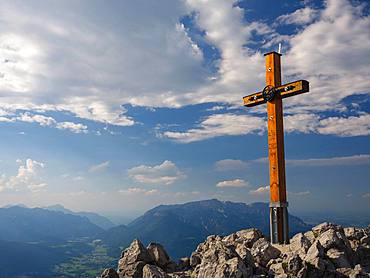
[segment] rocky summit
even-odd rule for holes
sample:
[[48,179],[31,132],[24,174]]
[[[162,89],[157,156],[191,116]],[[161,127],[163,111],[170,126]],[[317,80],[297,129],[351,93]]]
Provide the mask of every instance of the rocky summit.
[[231,277],[235,278],[260,277],[370,277],[370,226],[364,229],[351,227],[346,228],[330,223],[325,222],[304,233],[298,233],[291,239],[289,245],[272,245],[258,229],[250,229],[242,230],[224,237],[215,235],[210,236],[196,248],[189,258],[182,258],[177,264],[171,260],[163,247],[157,243],[151,243],[146,249],[139,240],[134,240],[128,248],[123,251],[116,270],[112,269],[105,269],[99,278],[214,278]]

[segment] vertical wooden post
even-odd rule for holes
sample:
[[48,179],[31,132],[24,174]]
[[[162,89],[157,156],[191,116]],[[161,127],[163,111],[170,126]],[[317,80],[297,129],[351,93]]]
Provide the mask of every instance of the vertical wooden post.
[[[284,149],[283,109],[282,104],[282,99],[278,93],[273,100],[267,102],[268,130],[268,138],[270,181],[270,227],[271,243],[281,243],[279,244],[289,243],[288,218],[287,205],[288,207],[286,192],[285,164]],[[281,67],[280,60],[281,54],[274,52],[265,54],[266,60],[266,85],[270,85],[276,87],[281,85]]]

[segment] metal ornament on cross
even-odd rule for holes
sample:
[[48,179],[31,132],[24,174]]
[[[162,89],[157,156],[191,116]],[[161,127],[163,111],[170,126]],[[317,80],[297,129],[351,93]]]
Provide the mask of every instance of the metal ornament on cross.
[[268,146],[269,154],[270,190],[270,232],[271,242],[277,244],[289,244],[288,206],[286,188],[284,144],[283,111],[282,99],[304,93],[309,92],[309,82],[305,80],[295,81],[281,86],[281,54],[276,52],[270,52],[265,54],[266,62],[266,86],[262,91],[243,97],[244,106],[251,107],[262,104],[267,103]]

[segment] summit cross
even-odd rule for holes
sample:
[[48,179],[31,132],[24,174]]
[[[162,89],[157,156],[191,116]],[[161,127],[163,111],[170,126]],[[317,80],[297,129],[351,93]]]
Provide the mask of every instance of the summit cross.
[[266,60],[266,86],[262,91],[243,97],[244,106],[251,107],[267,103],[268,146],[269,154],[270,190],[270,235],[272,243],[281,244],[289,244],[288,206],[286,188],[284,144],[283,112],[282,99],[304,93],[309,91],[309,82],[305,80],[301,80],[281,85],[281,61],[280,63],[281,54],[276,52],[270,52],[265,54]]

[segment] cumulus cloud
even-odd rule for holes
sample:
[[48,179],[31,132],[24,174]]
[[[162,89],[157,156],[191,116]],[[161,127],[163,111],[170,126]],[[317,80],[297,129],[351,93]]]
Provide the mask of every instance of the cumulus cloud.
[[[18,111],[45,110],[71,113],[78,117],[104,123],[122,126],[132,126],[136,120],[126,114],[123,104],[144,105],[154,107],[179,107],[190,104],[213,102],[241,105],[241,96],[264,87],[264,56],[254,49],[256,42],[255,33],[267,41],[286,40],[287,50],[284,56],[283,70],[286,81],[302,78],[310,81],[311,93],[285,100],[285,107],[292,117],[287,119],[288,130],[303,132],[314,132],[344,136],[369,135],[368,116],[317,118],[317,113],[325,111],[344,111],[343,99],[351,95],[368,93],[370,85],[370,32],[370,16],[364,13],[364,5],[357,6],[348,0],[327,0],[321,10],[306,6],[288,15],[283,15],[277,20],[281,23],[303,25],[295,33],[288,36],[279,34],[272,27],[260,22],[248,21],[248,14],[233,1],[217,0],[208,1],[198,0],[174,1],[158,1],[148,9],[147,4],[139,1],[117,2],[113,5],[103,5],[97,2],[73,2],[57,1],[53,10],[40,2],[33,3],[12,1],[1,3],[1,9],[7,11],[2,17],[2,24],[0,28],[0,56],[5,58],[0,64],[0,90],[1,94],[0,109]],[[185,15],[194,15],[193,24],[204,33],[203,39],[220,53],[218,61],[213,61],[217,68],[216,73],[204,67],[204,57],[202,50],[190,36],[178,19]],[[184,143],[212,138],[213,120],[222,120],[222,115],[213,115],[205,119],[196,127],[183,132],[167,131],[164,136]],[[51,119],[24,114],[23,119],[28,122],[35,121],[42,125],[56,125]],[[64,123],[58,126],[79,133],[85,132],[84,126]],[[246,132],[236,131],[216,133],[217,136],[251,133],[249,127]],[[12,117],[0,113],[0,122],[11,122]],[[344,132],[339,132],[338,121],[348,126]],[[295,123],[300,120],[305,121],[303,127]],[[251,128],[253,132],[261,132],[259,128]],[[103,11],[99,13],[85,12],[91,10]],[[256,121],[258,117],[244,116]],[[319,119],[321,125],[311,124]],[[358,125],[354,130],[349,125]],[[224,114],[230,119],[230,114]]]
[[59,122],[61,123],[57,123],[56,126],[57,129],[68,130],[74,133],[88,133],[88,131],[87,126],[80,123],[66,122]]
[[270,186],[263,186],[259,187],[255,189],[249,191],[250,194],[253,195],[260,195],[267,194],[270,190]]
[[106,161],[99,164],[95,165],[93,165],[89,168],[88,172],[93,173],[104,171],[109,166],[110,162],[111,161]]
[[47,116],[46,116],[39,114],[33,114],[29,112],[24,112],[26,113],[22,113],[18,116],[8,119],[11,121],[19,121],[23,122],[36,123],[40,125],[46,127],[44,126],[52,127],[63,130],[68,130],[74,133],[88,133],[88,128],[87,126],[80,123],[68,122],[57,122],[54,118]]
[[220,160],[215,162],[215,169],[218,171],[224,171],[237,170],[241,170],[246,168],[248,164],[245,161],[232,159],[223,159],[225,160]]
[[175,140],[182,143],[188,143],[207,139],[221,136],[234,135],[243,135],[253,133],[260,133],[264,131],[266,127],[266,123],[263,119],[259,117],[255,117],[244,115],[238,115],[229,113],[227,114],[215,114],[208,117],[201,122],[197,127],[183,132],[167,131],[163,132],[162,135],[167,138]]
[[42,170],[45,166],[45,164],[29,158],[24,163],[20,161],[21,164],[18,169],[17,175],[12,176],[6,179],[5,175],[2,175],[0,181],[0,187],[3,190],[7,189],[9,190],[13,190],[17,191],[27,189],[33,192],[36,192],[44,189],[47,185],[47,183],[43,182],[40,176]]
[[232,180],[227,180],[219,182],[216,185],[216,187],[223,188],[236,188],[245,187],[249,186],[247,182],[245,180],[241,179],[236,179]]
[[136,181],[141,183],[150,184],[161,184],[168,185],[172,184],[177,181],[186,177],[186,175],[178,169],[178,167],[171,161],[166,160],[161,164],[153,166],[143,165],[131,168],[127,171],[129,176]]

